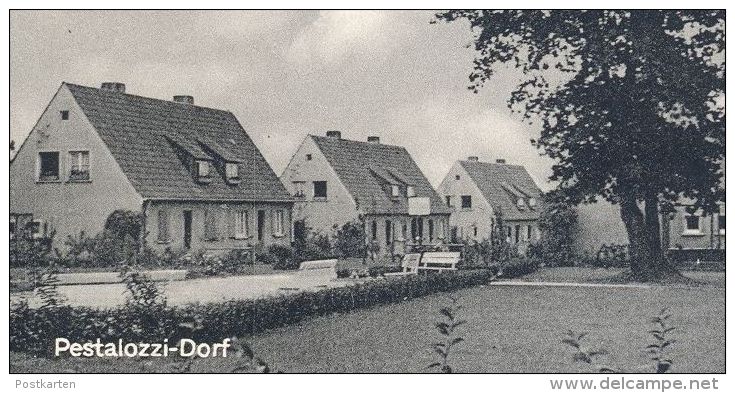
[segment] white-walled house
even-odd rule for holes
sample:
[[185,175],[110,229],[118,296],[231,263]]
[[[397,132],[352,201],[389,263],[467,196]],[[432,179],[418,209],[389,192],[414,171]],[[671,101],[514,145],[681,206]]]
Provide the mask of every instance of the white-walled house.
[[68,235],[77,236],[82,231],[89,235],[100,233],[109,214],[118,209],[142,212],[145,217],[146,242],[155,249],[222,249],[241,248],[257,244],[290,244],[291,215],[293,200],[233,114],[227,111],[196,106],[191,96],[176,96],[170,101],[127,94],[123,83],[104,83],[100,89],[63,82],[10,164],[10,201],[11,237],[28,230],[37,238],[55,231],[54,246],[61,247]]
[[538,223],[542,193],[529,174],[523,166],[506,164],[504,160],[499,160],[495,163],[480,162],[477,157],[472,156],[465,160],[455,162],[440,184],[437,191],[444,199],[446,205],[452,209],[450,224],[460,238],[477,240],[490,239],[495,225],[495,216],[497,211],[501,212],[505,227],[503,233],[508,242],[519,245],[519,250],[523,251],[529,242],[540,238]]
[[298,148],[281,176],[282,182],[296,199],[294,210],[294,223],[301,222],[309,230],[331,235],[336,227],[363,217],[367,239],[380,245],[380,255],[404,254],[406,243],[419,241],[424,244],[441,243],[448,235],[449,211],[405,148],[381,143],[378,137],[369,137],[367,142],[342,139],[340,131],[328,131],[326,136],[308,135]]

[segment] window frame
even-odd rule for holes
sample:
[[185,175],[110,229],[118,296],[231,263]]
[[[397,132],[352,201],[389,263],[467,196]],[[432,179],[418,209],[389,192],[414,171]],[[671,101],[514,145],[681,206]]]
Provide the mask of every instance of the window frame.
[[400,187],[401,186],[393,184],[392,186],[391,184],[391,196],[394,198],[400,197],[401,196]]
[[[238,180],[240,179],[239,168],[239,164],[235,162],[226,162],[225,165],[225,176],[228,181]],[[234,168],[234,175],[232,175],[231,170],[231,168]]]
[[406,189],[407,198],[408,197],[415,197],[416,195],[416,190],[414,186],[410,185],[408,185]]
[[[62,167],[61,158],[61,152],[58,150],[38,150],[36,158],[36,181],[40,183],[56,183],[61,182],[61,165]],[[54,152],[57,156],[57,174],[56,179],[44,179],[41,177],[42,163],[42,154],[53,154]]]
[[63,121],[68,121],[70,117],[70,113],[69,110],[60,110],[60,119]]
[[[78,182],[82,183],[91,181],[91,154],[89,150],[69,150],[67,155],[68,159],[67,166],[67,182],[73,183]],[[86,167],[86,177],[78,177],[80,178],[73,177],[72,172],[77,165],[80,168],[84,167],[82,159],[85,153],[87,158]],[[81,169],[79,173],[83,173]]]
[[[209,178],[211,174],[211,165],[209,161],[207,160],[197,160],[195,161],[196,167],[196,171],[197,177],[202,178]],[[202,168],[206,168],[206,170],[204,174],[202,172]]]
[[472,195],[461,195],[461,209],[465,210],[469,210],[472,209]]
[[[684,223],[684,230],[682,235],[687,236],[694,236],[703,235],[702,226],[702,216],[696,213],[693,214],[685,213],[683,217]],[[689,223],[689,218],[693,217],[697,219],[697,229],[691,229]]]
[[[319,180],[321,181],[314,181],[312,182],[313,186],[313,198],[319,200],[326,200],[328,196],[328,186],[327,181]],[[317,195],[317,184],[323,184],[323,194],[325,195]]]
[[450,195],[446,195],[445,198],[445,202],[447,207],[453,208],[454,206],[452,204],[452,196]]
[[283,209],[277,209],[273,211],[273,237],[281,237],[285,236],[285,213]]
[[[41,219],[32,219],[30,223],[31,223],[31,238],[35,240],[42,239],[46,236],[47,228],[45,220]],[[36,232],[36,228],[38,229]]]
[[250,237],[250,219],[249,210],[241,209],[243,210],[236,210],[235,213],[234,228],[234,232],[233,237],[236,239],[246,239]]

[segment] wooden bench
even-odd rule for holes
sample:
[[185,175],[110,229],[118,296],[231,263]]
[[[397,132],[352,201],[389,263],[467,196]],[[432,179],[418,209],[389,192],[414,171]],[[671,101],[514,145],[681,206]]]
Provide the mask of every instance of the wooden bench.
[[383,275],[387,277],[392,276],[401,276],[413,274],[417,274],[420,261],[422,254],[416,253],[405,254],[401,262],[402,272],[386,273]]
[[418,267],[419,270],[434,270],[438,271],[457,270],[456,266],[460,259],[461,252],[427,252],[423,254]]

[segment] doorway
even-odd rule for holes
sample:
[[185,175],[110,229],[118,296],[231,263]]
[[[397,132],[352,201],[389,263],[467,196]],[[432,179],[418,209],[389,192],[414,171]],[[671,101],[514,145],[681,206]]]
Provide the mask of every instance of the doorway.
[[191,249],[192,226],[192,210],[183,210],[184,227],[183,238],[184,244],[185,249]]

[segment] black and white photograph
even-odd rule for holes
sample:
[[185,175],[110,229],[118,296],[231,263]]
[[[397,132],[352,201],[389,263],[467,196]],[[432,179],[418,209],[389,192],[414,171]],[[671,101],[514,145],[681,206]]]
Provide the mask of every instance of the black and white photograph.
[[[576,390],[693,391],[726,389],[725,8],[660,9],[662,2],[647,9],[620,9],[622,4],[590,4],[591,9],[451,9],[317,9],[8,9],[8,163],[9,247],[8,388],[19,390],[104,390],[78,374],[125,374],[133,384],[140,374],[221,374],[244,373],[311,374],[480,374],[491,390],[572,391]],[[431,380],[467,389],[461,376]],[[385,389],[433,391],[427,379],[420,386]],[[492,389],[493,378],[508,378],[509,383]]]

